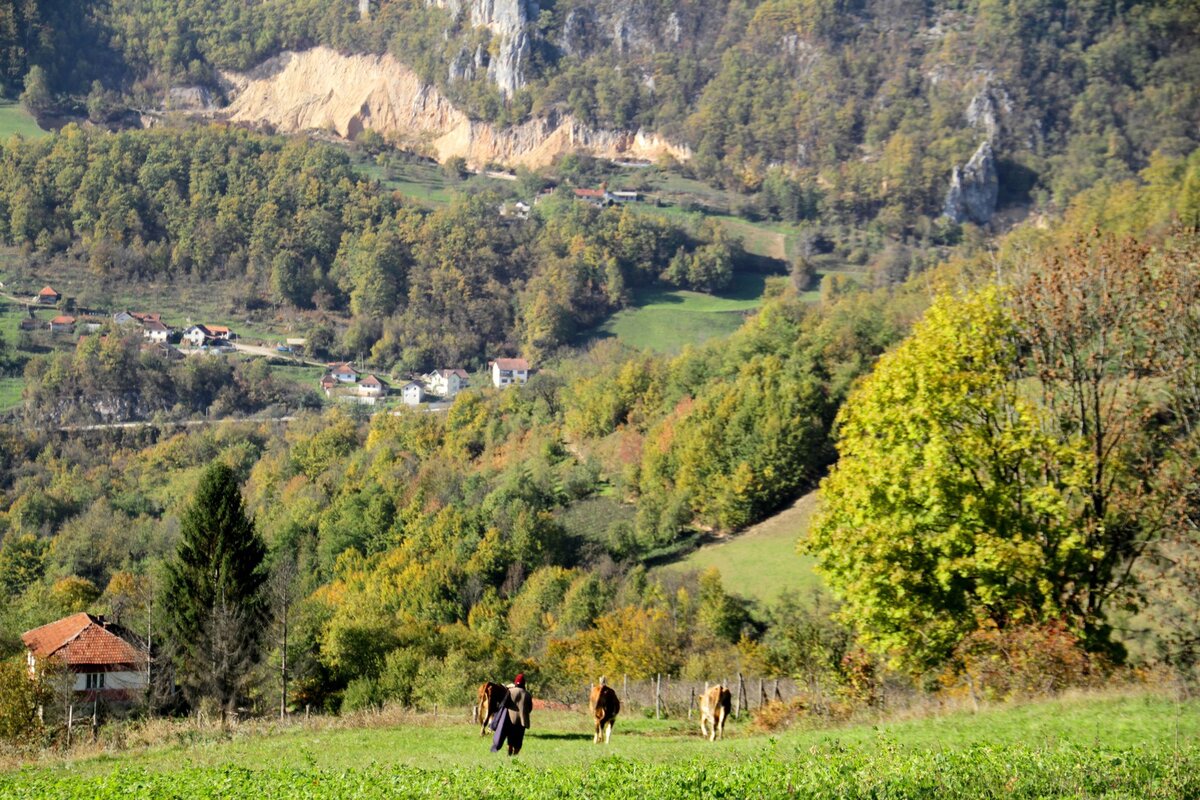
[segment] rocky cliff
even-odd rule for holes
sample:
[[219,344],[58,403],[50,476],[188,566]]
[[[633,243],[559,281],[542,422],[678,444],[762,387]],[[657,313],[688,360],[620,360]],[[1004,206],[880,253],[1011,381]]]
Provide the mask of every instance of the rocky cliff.
[[[537,19],[540,9],[535,0],[426,0],[426,4],[444,8],[463,23],[478,28],[486,28],[493,36],[494,46],[487,55],[487,74],[504,96],[509,97],[525,84],[527,65],[531,50],[530,34],[527,28],[530,22]],[[483,60],[483,52],[472,54],[460,53],[455,63],[460,63],[465,56],[472,58],[478,63]],[[456,76],[452,66],[452,77]]]
[[998,196],[998,178],[993,151],[990,142],[985,140],[978,148],[963,168],[954,167],[950,187],[947,193],[943,214],[958,223],[969,221],[984,225],[990,221],[995,212]]
[[566,115],[531,120],[519,126],[504,128],[472,120],[456,108],[435,88],[424,84],[413,71],[390,56],[344,55],[323,47],[302,52],[283,53],[245,74],[225,73],[225,89],[233,101],[220,113],[230,121],[269,126],[280,132],[326,131],[351,140],[365,129],[373,129],[401,145],[443,160],[460,155],[475,169],[493,163],[536,168],[547,165],[564,152],[583,152],[602,158],[655,160],[666,154],[683,161],[691,157],[690,149],[645,132],[596,130]]

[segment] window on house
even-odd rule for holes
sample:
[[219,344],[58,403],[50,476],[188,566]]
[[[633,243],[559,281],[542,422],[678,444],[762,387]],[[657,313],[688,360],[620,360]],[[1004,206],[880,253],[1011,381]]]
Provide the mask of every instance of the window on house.
[[86,676],[86,689],[90,690],[99,689],[103,689],[105,684],[105,673],[88,673]]

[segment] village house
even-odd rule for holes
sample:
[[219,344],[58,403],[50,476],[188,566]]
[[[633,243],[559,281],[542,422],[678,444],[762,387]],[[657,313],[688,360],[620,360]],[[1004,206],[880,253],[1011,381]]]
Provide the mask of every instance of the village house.
[[53,333],[68,333],[73,331],[76,321],[75,317],[67,315],[61,315],[53,318],[49,321],[49,330]]
[[530,366],[527,360],[520,358],[499,358],[489,364],[492,375],[492,380],[495,387],[501,388],[515,384],[524,384],[528,382],[530,370]]
[[330,397],[334,389],[339,384],[338,380],[328,373],[321,378],[320,386],[327,398]]
[[612,203],[605,188],[600,189],[574,189],[573,194],[576,199],[590,204],[597,207],[604,207]]
[[404,404],[415,406],[420,404],[424,398],[424,385],[417,381],[410,381],[403,386],[401,390],[401,396]]
[[78,320],[78,322],[86,333],[96,333],[102,328],[103,324],[102,320],[94,317],[83,317]]
[[361,397],[378,398],[383,397],[386,393],[386,386],[374,374],[367,374],[358,384],[358,392]]
[[40,290],[38,294],[34,297],[34,302],[41,305],[56,305],[61,298],[61,294],[48,285]]
[[329,374],[340,383],[356,383],[359,378],[359,374],[350,363],[344,362],[329,364]]
[[230,327],[218,325],[208,325],[207,327],[212,337],[217,340],[228,341],[234,339],[234,334]]
[[172,330],[159,320],[155,319],[153,320],[148,320],[142,323],[143,337],[154,343],[165,344],[168,342]]
[[443,368],[425,375],[424,379],[431,393],[446,399],[453,399],[462,389],[469,387],[469,375],[464,369],[451,369]]
[[202,346],[207,341],[213,338],[211,331],[205,325],[192,325],[183,332],[182,339],[194,347]]
[[148,651],[141,640],[119,625],[106,621],[104,617],[80,612],[21,634],[27,652],[27,664],[31,677],[50,659],[58,660],[74,677],[73,689],[76,694],[83,694],[89,700],[96,698],[118,702],[133,700],[148,687]]

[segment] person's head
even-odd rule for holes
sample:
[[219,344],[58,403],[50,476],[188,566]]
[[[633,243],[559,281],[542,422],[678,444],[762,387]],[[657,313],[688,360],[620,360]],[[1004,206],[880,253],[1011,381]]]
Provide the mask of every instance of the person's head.
[[514,681],[514,685],[523,688],[525,683],[525,678],[522,672],[516,675]]

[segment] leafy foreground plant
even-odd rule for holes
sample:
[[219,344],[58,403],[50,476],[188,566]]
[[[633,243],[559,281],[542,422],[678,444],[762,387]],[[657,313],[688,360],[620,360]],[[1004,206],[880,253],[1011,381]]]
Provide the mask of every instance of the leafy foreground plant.
[[1200,796],[1200,747],[1119,750],[1070,746],[1045,749],[980,745],[963,750],[906,752],[892,743],[872,751],[835,745],[786,751],[773,745],[755,755],[734,760],[699,758],[676,764],[646,764],[615,758],[600,760],[583,771],[571,768],[536,770],[514,761],[492,769],[428,770],[380,765],[359,770],[300,769],[188,768],[168,773],[123,768],[103,776],[85,777],[44,770],[27,770],[0,776],[0,798],[82,798],[132,800],[139,798],[312,798],[519,797],[523,798],[648,797],[661,799],[811,797],[886,798],[1179,798]]

